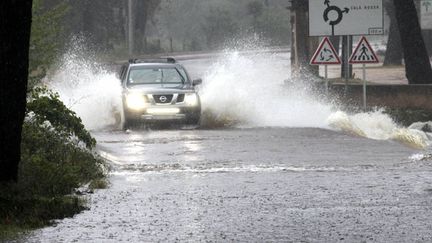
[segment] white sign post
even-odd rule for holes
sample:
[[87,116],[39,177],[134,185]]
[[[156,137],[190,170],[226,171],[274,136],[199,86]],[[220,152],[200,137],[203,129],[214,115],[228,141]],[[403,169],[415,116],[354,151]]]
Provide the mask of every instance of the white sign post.
[[362,35],[380,35],[384,34],[384,12],[382,0],[309,0],[309,36]]
[[325,69],[325,79],[326,93],[328,96],[328,70],[327,65],[341,64],[341,61],[334,47],[331,43],[328,37],[324,37],[313,56],[310,62],[311,65],[324,65]]
[[365,65],[369,63],[378,63],[379,61],[374,51],[369,43],[365,37],[363,36],[358,43],[354,51],[349,59],[349,64],[362,64],[363,78],[363,106],[365,110],[367,106],[366,101],[366,70]]

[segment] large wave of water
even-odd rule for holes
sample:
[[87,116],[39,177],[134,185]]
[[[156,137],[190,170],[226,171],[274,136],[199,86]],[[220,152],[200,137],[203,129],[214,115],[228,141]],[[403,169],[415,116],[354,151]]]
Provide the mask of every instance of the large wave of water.
[[332,106],[319,101],[316,97],[309,95],[305,86],[300,85],[295,89],[287,89],[284,85],[284,81],[290,76],[289,59],[289,54],[259,54],[247,56],[234,52],[226,55],[218,62],[209,68],[209,71],[204,79],[201,95],[205,118],[211,119],[203,121],[209,123],[229,123],[233,121],[245,126],[323,127],[327,127],[325,120],[332,112]]
[[[242,55],[237,52],[230,52],[219,57],[218,61],[209,67],[203,79],[203,84],[200,88],[203,112],[203,126],[208,128],[225,126],[268,127],[309,127],[338,130],[358,136],[381,140],[395,140],[416,148],[424,148],[430,145],[430,135],[413,128],[405,128],[398,125],[387,115],[382,110],[366,113],[347,113],[340,110],[330,102],[321,99],[319,95],[315,94],[308,89],[307,81],[286,87],[284,81],[290,77],[289,53],[272,54],[268,53]],[[121,127],[121,90],[120,83],[114,72],[105,69],[90,58],[85,49],[76,46],[64,55],[59,69],[46,79],[48,86],[59,93],[60,97],[68,107],[75,111],[82,120],[87,129],[93,130],[110,129],[117,129]]]
[[292,85],[285,85],[283,81],[289,78],[289,53],[273,54],[265,53],[253,55],[244,55],[234,52],[225,55],[209,69],[205,77],[201,93],[204,115],[204,126],[223,126],[230,125],[256,127],[310,127],[339,130],[354,135],[379,140],[394,140],[415,148],[425,148],[431,145],[430,135],[418,129],[401,127],[388,115],[381,109],[372,112],[356,113],[351,114],[340,110],[333,103],[321,98],[322,96],[311,91],[308,87],[309,81]]
[[114,72],[108,70],[96,62],[90,53],[85,47],[75,44],[70,49],[62,58],[59,67],[56,72],[45,79],[45,82],[50,88],[59,93],[61,99],[67,107],[74,111],[82,120],[86,128],[90,130],[99,130],[109,128],[119,128],[121,116],[121,89],[120,82]]
[[432,134],[429,134],[419,129],[421,127],[415,127],[411,126],[407,128],[399,125],[388,115],[381,109],[376,111],[361,113],[351,114],[341,111],[334,112],[328,117],[327,122],[333,128],[354,135],[377,140],[394,140],[414,148],[423,149],[429,147],[431,143]]

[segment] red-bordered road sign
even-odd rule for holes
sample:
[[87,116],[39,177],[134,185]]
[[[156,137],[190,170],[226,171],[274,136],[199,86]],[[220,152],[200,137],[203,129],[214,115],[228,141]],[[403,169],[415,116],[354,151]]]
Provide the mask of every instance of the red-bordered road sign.
[[378,57],[377,56],[369,43],[366,38],[366,37],[362,36],[356,47],[354,51],[349,59],[349,64],[362,64],[379,63]]
[[334,47],[331,43],[328,37],[324,37],[316,51],[313,56],[310,62],[311,65],[324,65],[341,64],[341,61]]

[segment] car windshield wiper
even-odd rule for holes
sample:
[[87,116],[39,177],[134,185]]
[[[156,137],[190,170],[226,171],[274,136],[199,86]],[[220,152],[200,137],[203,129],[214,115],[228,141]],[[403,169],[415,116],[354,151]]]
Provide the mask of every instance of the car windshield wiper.
[[175,69],[180,76],[182,80],[183,85],[185,82],[185,76],[184,78],[180,71],[176,68]]

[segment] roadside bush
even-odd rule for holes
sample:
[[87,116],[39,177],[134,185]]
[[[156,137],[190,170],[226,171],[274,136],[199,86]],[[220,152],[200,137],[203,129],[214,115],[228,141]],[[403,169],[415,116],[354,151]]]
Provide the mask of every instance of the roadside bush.
[[35,88],[29,95],[27,105],[27,111],[22,134],[21,159],[17,184],[0,185],[0,232],[4,225],[15,225],[27,227],[38,227],[49,223],[52,219],[70,216],[84,209],[84,204],[82,199],[74,195],[75,189],[92,182],[104,180],[107,169],[102,158],[91,150],[95,147],[96,141],[84,127],[80,119],[60,101],[58,95],[44,88]]

